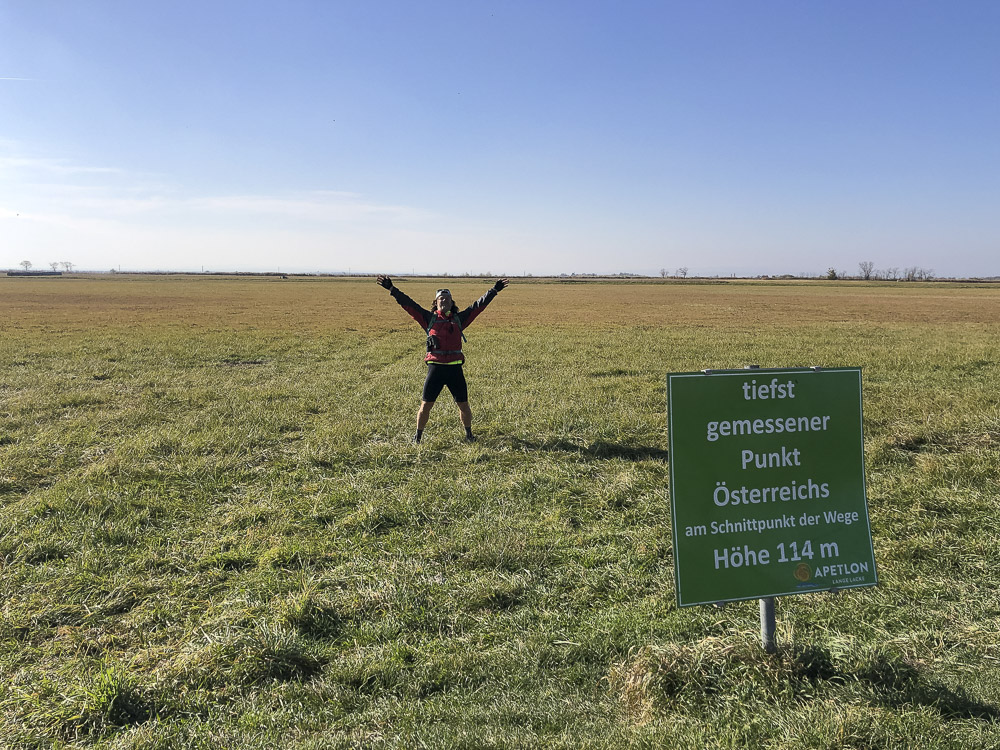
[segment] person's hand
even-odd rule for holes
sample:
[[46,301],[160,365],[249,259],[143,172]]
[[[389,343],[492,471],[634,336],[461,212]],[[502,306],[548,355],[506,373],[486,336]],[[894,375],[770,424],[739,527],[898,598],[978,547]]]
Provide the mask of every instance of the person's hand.
[[509,282],[507,278],[502,278],[497,280],[493,288],[495,292],[500,292],[508,286]]
[[391,280],[388,276],[384,275],[377,275],[377,283],[387,290],[391,290],[393,288],[393,284]]

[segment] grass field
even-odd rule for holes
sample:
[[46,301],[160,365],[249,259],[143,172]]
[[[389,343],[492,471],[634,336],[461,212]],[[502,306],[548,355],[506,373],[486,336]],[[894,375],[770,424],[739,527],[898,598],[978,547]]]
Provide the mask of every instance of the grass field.
[[[0,280],[0,743],[13,748],[607,748],[634,747],[885,748],[1000,748],[1000,356],[1000,285],[735,282],[514,282],[468,330],[467,371],[479,442],[464,444],[455,408],[442,397],[420,446],[409,444],[423,376],[423,333],[371,279],[98,276]],[[880,585],[876,588],[778,599],[778,654],[760,650],[756,602],[679,610],[675,607],[667,483],[665,373],[752,364],[768,367],[810,365],[863,367],[868,491]],[[489,281],[446,279],[461,307],[485,291]],[[397,283],[426,307],[439,282],[421,279]]]

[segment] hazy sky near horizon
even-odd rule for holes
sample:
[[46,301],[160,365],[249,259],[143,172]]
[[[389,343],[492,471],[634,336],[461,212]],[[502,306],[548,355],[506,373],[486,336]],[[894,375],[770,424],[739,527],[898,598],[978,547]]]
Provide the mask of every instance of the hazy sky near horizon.
[[169,2],[0,0],[0,268],[69,260],[79,269],[351,271],[401,273],[657,273],[686,266],[692,275],[819,273],[830,267],[856,274],[860,260],[881,268],[919,266],[942,276],[1000,276],[1000,3],[990,0],[946,2],[917,0],[498,1],[176,0]]

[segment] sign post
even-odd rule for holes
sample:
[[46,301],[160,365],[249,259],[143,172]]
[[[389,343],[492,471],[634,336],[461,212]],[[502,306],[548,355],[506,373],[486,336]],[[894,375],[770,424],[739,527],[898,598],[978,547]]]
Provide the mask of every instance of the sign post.
[[677,600],[680,607],[761,598],[762,638],[765,648],[774,649],[774,596],[877,585],[877,579],[868,514],[864,470],[860,368],[788,368],[708,371],[668,374],[668,422],[670,453],[670,488]]

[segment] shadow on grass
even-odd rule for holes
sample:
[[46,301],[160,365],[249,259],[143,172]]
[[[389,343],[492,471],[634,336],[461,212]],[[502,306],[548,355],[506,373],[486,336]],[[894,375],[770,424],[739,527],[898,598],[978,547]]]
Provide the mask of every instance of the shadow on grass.
[[527,452],[535,452],[539,451],[572,453],[596,459],[613,459],[617,458],[640,461],[646,460],[667,462],[669,458],[668,450],[656,447],[639,445],[625,445],[603,441],[581,444],[560,438],[536,441],[512,438],[509,443],[513,448]]
[[750,684],[755,695],[771,703],[794,700],[799,702],[845,695],[870,705],[893,709],[916,706],[933,708],[945,719],[971,719],[992,722],[1000,720],[1000,708],[973,698],[960,689],[953,689],[930,678],[901,655],[882,648],[841,660],[835,659],[827,649],[815,646],[783,648],[775,654],[766,654],[748,640],[712,637],[690,644],[668,644],[645,647],[630,660],[613,668],[608,679],[618,693],[627,712],[642,721],[652,715],[691,710],[692,706],[712,707],[740,699]]
[[962,691],[956,691],[941,684],[928,679],[914,666],[891,654],[881,654],[855,672],[856,680],[873,690],[873,702],[888,708],[898,708],[908,705],[921,705],[935,708],[947,719],[974,719],[992,721],[1000,720],[1000,708],[971,698]]

